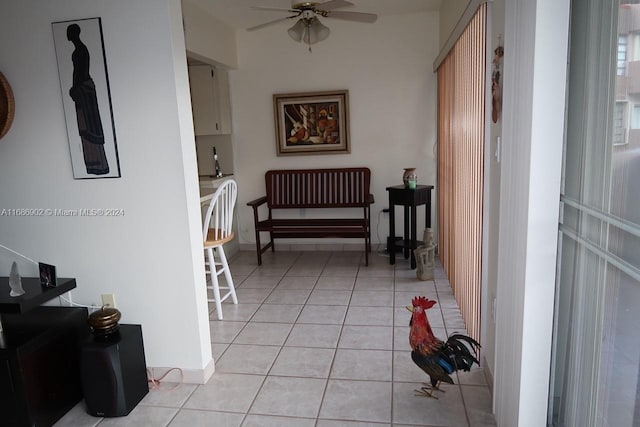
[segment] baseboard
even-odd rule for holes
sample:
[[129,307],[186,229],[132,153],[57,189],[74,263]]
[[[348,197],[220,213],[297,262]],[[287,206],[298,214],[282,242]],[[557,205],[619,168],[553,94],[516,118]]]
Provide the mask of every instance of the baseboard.
[[494,381],[493,376],[490,370],[489,370],[486,358],[483,355],[482,360],[482,365],[484,369],[483,370],[487,384],[488,384],[491,395],[493,396],[493,389]]
[[[342,243],[297,243],[280,243],[276,240],[276,251],[364,251],[364,242]],[[256,251],[255,243],[244,243],[240,244],[240,251]],[[372,244],[374,250],[377,244]]]
[[215,366],[212,358],[204,369],[199,369],[193,370],[187,369],[160,367],[149,367],[147,368],[153,372],[153,378],[157,380],[165,375],[166,375],[161,381],[166,382],[185,383],[192,384],[206,384],[213,374],[215,370]]

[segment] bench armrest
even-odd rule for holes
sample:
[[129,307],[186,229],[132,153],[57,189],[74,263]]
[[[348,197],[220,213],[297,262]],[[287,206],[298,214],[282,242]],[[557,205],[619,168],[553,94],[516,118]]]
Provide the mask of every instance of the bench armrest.
[[[247,202],[247,205],[252,207],[253,208],[254,220],[254,225],[258,226],[257,225],[259,222],[259,215],[258,213],[259,207],[267,202],[267,198],[268,197],[264,196],[249,202]],[[269,209],[269,218],[271,218],[271,212]]]
[[266,196],[263,196],[259,198],[248,202],[247,201],[247,205],[253,207],[254,209],[263,204],[267,202],[267,200]]
[[372,204],[375,203],[374,195],[373,194],[369,194],[367,198],[367,202],[368,204]]

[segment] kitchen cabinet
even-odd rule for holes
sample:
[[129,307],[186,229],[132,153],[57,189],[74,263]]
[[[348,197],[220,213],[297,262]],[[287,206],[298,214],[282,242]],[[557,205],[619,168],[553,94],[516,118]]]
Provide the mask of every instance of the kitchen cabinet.
[[195,135],[224,135],[231,134],[231,113],[228,78],[228,74],[226,70],[215,68],[209,65],[191,65],[189,68],[189,75]]

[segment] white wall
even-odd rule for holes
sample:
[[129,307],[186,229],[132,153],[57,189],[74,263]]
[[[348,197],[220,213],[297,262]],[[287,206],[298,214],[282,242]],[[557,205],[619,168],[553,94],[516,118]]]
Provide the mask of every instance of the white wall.
[[186,48],[190,57],[203,61],[212,65],[222,65],[232,68],[237,68],[237,58],[235,34],[235,30],[230,27],[209,14],[200,7],[187,0],[182,2],[185,31],[185,38]]
[[[74,300],[83,304],[100,303],[100,293],[114,293],[123,316],[122,323],[142,323],[148,366],[179,367],[201,373],[212,367],[202,256],[196,163],[180,5],[179,0],[117,0],[106,2],[95,0],[25,0],[18,2],[3,2],[0,18],[0,68],[12,84],[16,100],[16,117],[12,129],[0,142],[0,208],[120,208],[126,215],[118,217],[0,217],[0,242],[32,258],[57,265],[60,277],[76,277],[79,288],[71,293]],[[51,27],[51,22],[101,16],[110,83],[122,178],[73,180],[61,97],[69,90],[60,88]],[[0,271],[6,275],[13,257],[0,250]]]
[[[487,116],[489,123],[489,131],[486,137],[485,187],[485,222],[487,227],[485,231],[486,257],[484,261],[485,268],[483,285],[482,330],[483,357],[491,380],[495,372],[495,336],[496,322],[494,310],[494,301],[497,295],[498,244],[500,225],[500,163],[496,154],[498,150],[498,139],[502,139],[502,115],[495,124],[491,118],[491,95],[489,95]],[[505,0],[495,0],[488,4],[491,25],[487,43],[490,54],[487,60],[491,63],[494,59],[495,51],[499,44],[499,35],[504,45],[504,16]],[[492,67],[490,63],[489,72],[487,76],[490,85]],[[504,80],[504,61],[500,70]]]
[[465,10],[471,2],[471,0],[447,0],[442,2],[440,9],[440,19],[439,42],[439,48],[441,49],[448,40],[459,21]]
[[[400,184],[404,167],[417,167],[419,184],[435,184],[436,98],[436,76],[430,67],[438,51],[438,13],[418,14],[380,17],[375,24],[362,24],[327,19],[325,23],[332,30],[329,38],[313,47],[313,53],[307,53],[307,47],[290,39],[286,31],[290,24],[275,25],[256,32],[238,31],[238,55],[239,69],[230,72],[233,117],[234,167],[240,188],[238,205],[241,243],[254,242],[252,210],[245,203],[264,194],[264,172],[270,169],[366,166],[372,170],[372,188],[376,201],[372,211],[372,240],[377,243],[378,218],[381,222],[379,230],[380,239],[385,242],[388,231],[388,217],[377,214],[388,205],[387,186]],[[350,100],[350,120],[351,154],[286,157],[276,157],[272,94],[280,93],[316,91],[348,88]],[[418,230],[425,225],[420,208]],[[307,238],[297,243],[310,243]]]
[[569,0],[506,0],[505,61],[503,135],[500,199],[500,220],[497,285],[497,314],[494,405],[498,426],[546,426],[550,368],[559,203],[564,123],[564,111],[569,15]]

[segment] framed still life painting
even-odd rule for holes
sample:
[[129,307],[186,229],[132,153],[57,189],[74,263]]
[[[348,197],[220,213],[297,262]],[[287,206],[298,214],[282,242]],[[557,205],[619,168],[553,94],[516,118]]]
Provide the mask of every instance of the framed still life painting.
[[101,21],[100,17],[87,19],[52,23],[52,27],[70,150],[74,178],[78,179],[116,177],[120,177],[120,170],[107,67]]
[[350,153],[349,137],[349,123],[348,90],[343,90],[305,93],[277,94],[273,95],[275,120],[277,156],[315,154],[345,154]]

